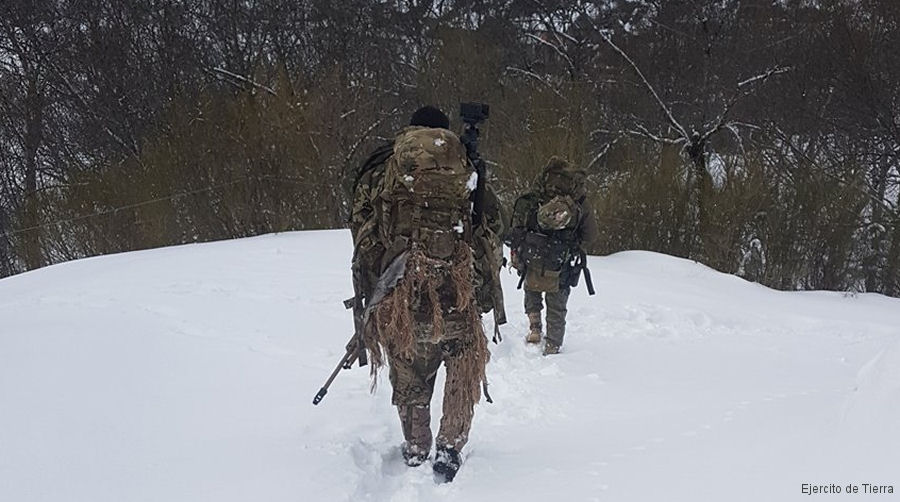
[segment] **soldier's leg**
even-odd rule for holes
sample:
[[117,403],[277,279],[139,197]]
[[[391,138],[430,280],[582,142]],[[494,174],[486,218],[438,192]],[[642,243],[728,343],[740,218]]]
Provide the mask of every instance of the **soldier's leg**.
[[[445,481],[452,481],[461,464],[460,452],[467,443],[474,413],[474,396],[477,392],[472,392],[472,386],[480,387],[484,368],[484,362],[478,363],[475,350],[471,345],[455,340],[444,344],[444,361],[447,372],[440,428],[435,444],[436,448],[434,468],[436,474],[443,476]],[[480,366],[480,370],[476,367],[472,365]]]
[[441,361],[441,354],[436,345],[419,343],[415,355],[411,358],[397,357],[389,357],[390,369],[389,375],[392,387],[392,403],[397,406],[405,442],[402,447],[403,457],[409,465],[419,465],[427,458],[430,452],[433,438],[430,426],[430,403],[433,392],[437,371]]
[[544,354],[553,354],[558,353],[560,347],[562,346],[565,334],[567,307],[567,303],[570,292],[570,287],[562,288],[557,292],[546,294],[547,302],[547,332]]
[[526,342],[531,343],[540,343],[542,336],[543,328],[541,320],[541,311],[543,308],[543,293],[539,292],[525,290],[524,298],[525,310],[529,320],[529,332],[526,338]]
[[466,444],[474,411],[474,402],[467,402],[461,398],[463,394],[461,386],[469,384],[466,377],[463,373],[465,371],[463,358],[465,349],[459,340],[452,340],[443,343],[444,351],[444,361],[447,375],[445,385],[440,428],[436,442],[437,447],[452,447],[459,450]]

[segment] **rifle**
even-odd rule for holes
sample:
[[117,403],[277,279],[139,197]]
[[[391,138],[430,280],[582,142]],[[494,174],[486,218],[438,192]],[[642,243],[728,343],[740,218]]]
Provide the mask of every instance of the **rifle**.
[[314,397],[313,404],[317,405],[326,395],[331,384],[341,369],[351,369],[354,363],[358,360],[360,367],[367,365],[367,357],[365,345],[363,341],[362,336],[364,325],[364,316],[365,308],[363,304],[363,297],[358,291],[358,286],[356,278],[354,276],[354,289],[357,294],[353,297],[344,301],[343,303],[346,309],[353,309],[354,323],[355,332],[346,346],[346,352],[323,386]]
[[[371,294],[371,298],[367,298],[360,290],[362,286],[360,273],[355,263],[353,269],[353,281],[355,296],[344,301],[345,308],[353,309],[355,333],[346,346],[347,351],[324,385],[316,395],[313,401],[314,405],[318,404],[327,393],[328,388],[341,369],[350,369],[358,359],[360,367],[367,365],[366,349],[363,336],[367,320],[373,310],[390,292],[404,275],[408,256],[408,252],[404,251],[400,255],[393,259],[376,283]],[[362,303],[365,297],[366,304]]]
[[360,338],[358,334],[354,334],[348,343],[346,352],[323,386],[314,397],[313,404],[317,405],[326,395],[331,384],[341,369],[350,369],[357,360],[359,360],[359,366],[363,366],[367,364],[364,345],[360,342]]

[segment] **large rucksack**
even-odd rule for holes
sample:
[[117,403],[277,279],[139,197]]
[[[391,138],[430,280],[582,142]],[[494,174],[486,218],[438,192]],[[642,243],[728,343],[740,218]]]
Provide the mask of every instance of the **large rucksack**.
[[[414,145],[415,141],[407,141],[402,145],[394,141],[375,150],[355,172],[351,180],[353,204],[349,224],[354,241],[354,278],[365,298],[371,298],[373,288],[382,271],[405,246],[405,242],[397,242],[390,251],[384,248],[394,242],[395,234],[409,236],[410,222],[402,221],[405,217],[412,217],[412,212],[398,211],[401,221],[391,223],[394,218],[388,210],[395,199],[404,199],[405,183],[391,182],[393,188],[387,187],[385,181],[388,164],[411,154],[401,152]],[[488,183],[484,186],[494,203],[490,205],[489,213],[482,218],[483,223],[472,230],[472,244],[474,251],[475,280],[477,302],[483,313],[494,310],[496,325],[506,322],[499,272],[505,261],[502,255],[502,244],[489,221],[502,225],[498,202]],[[427,133],[425,128],[407,128],[398,137],[432,136],[429,147],[437,146],[433,143],[440,136],[443,141],[451,142],[456,135],[446,130],[431,130]],[[471,178],[472,168],[458,163],[454,169],[464,169],[467,174],[466,182],[475,181]],[[393,170],[395,174],[411,168],[408,164],[404,169],[398,164]],[[440,183],[439,189],[443,190],[452,186]],[[395,190],[399,190],[399,196],[390,195]],[[425,151],[425,156],[435,156]],[[429,142],[424,140],[423,145],[428,146]]]
[[461,240],[472,241],[470,193],[475,189],[477,178],[474,169],[468,161],[464,147],[457,136],[449,130],[438,128],[409,127],[398,136],[394,144],[393,155],[387,160],[380,193],[381,207],[379,227],[381,240],[387,251],[383,263],[387,263],[404,250],[415,248],[431,258],[446,260],[452,256],[457,243]]

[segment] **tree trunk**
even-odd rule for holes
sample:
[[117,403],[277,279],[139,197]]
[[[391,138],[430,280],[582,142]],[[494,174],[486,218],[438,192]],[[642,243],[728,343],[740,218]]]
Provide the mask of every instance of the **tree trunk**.
[[705,254],[703,234],[707,215],[706,200],[711,188],[711,181],[707,166],[707,160],[704,151],[706,146],[701,142],[690,143],[686,150],[691,163],[692,184],[689,183],[689,188],[692,192],[693,206],[692,213],[688,219],[689,230],[686,238],[688,245],[688,257],[703,261]]
[[884,210],[883,203],[887,186],[887,180],[890,167],[889,161],[883,159],[875,172],[874,187],[877,200],[872,202],[869,251],[863,260],[863,270],[865,277],[865,291],[870,292],[883,292],[886,285],[881,275],[884,262]]
[[900,295],[900,215],[895,214],[893,220],[893,227],[890,248],[887,258],[887,263],[884,274],[884,287],[883,294],[890,296],[896,296]]
[[43,137],[43,97],[40,92],[36,78],[32,77],[29,81],[25,103],[26,113],[24,152],[24,192],[23,203],[24,213],[23,256],[27,270],[39,268],[43,263],[40,241],[39,214],[39,204],[37,192],[37,175],[38,153]]

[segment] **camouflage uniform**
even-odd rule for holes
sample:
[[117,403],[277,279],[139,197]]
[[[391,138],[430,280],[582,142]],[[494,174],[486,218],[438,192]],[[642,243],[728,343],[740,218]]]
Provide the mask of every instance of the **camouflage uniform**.
[[[514,251],[520,244],[523,236],[527,231],[549,233],[539,228],[537,215],[538,207],[555,196],[563,194],[571,196],[580,207],[580,213],[574,227],[565,234],[568,245],[565,251],[571,254],[589,247],[597,239],[598,231],[592,208],[585,194],[583,172],[571,166],[564,160],[553,157],[538,176],[531,191],[519,197],[516,201],[508,231],[505,239]],[[533,290],[525,280],[524,308],[529,317],[532,332],[541,333],[541,315],[545,299],[547,308],[546,319],[547,327],[545,353],[555,353],[562,345],[565,333],[567,306],[572,281],[576,279],[570,260],[566,259],[559,274],[558,290],[554,291]],[[514,258],[513,266],[521,269],[523,265]],[[569,183],[559,183],[559,179],[568,179]]]
[[[392,145],[377,149],[364,165],[355,189],[350,225],[355,245],[353,269],[361,294],[371,299],[377,281],[384,281],[387,271],[398,256],[406,259],[403,276],[377,306],[367,324],[366,345],[371,355],[373,373],[386,358],[392,390],[392,403],[397,406],[404,437],[403,454],[410,466],[423,462],[431,450],[430,406],[437,370],[443,362],[447,372],[442,417],[436,443],[439,452],[452,451],[458,464],[458,453],[466,443],[489,356],[480,318],[482,308],[476,303],[477,259],[472,248],[477,248],[469,221],[471,205],[467,199],[460,200],[463,213],[448,207],[460,225],[452,231],[455,241],[448,245],[440,235],[426,233],[408,214],[416,212],[415,205],[409,206],[405,197],[416,198],[415,190],[399,193],[390,186],[399,185],[391,173]],[[435,145],[448,143],[461,148],[458,138],[447,130],[431,129]],[[499,207],[494,196],[485,220],[499,231]],[[431,200],[426,218],[440,216],[439,200]],[[410,252],[407,243],[417,241],[420,231],[423,235],[422,246]]]
[[[404,447],[404,457],[422,459],[429,454],[432,443],[432,434],[430,424],[430,408],[437,372],[442,362],[446,366],[447,376],[442,407],[446,410],[454,406],[454,388],[460,366],[460,357],[465,349],[460,338],[438,342],[418,340],[411,357],[400,354],[388,355],[390,365],[389,376],[392,387],[392,403],[398,408],[405,442]],[[441,419],[437,440],[437,448],[452,447],[459,452],[467,442],[474,411],[473,407],[465,405],[459,414],[444,414]],[[468,329],[464,322],[447,329],[448,333],[458,335]],[[423,323],[418,327],[427,329],[429,324]]]
[[384,164],[393,152],[393,143],[388,143],[377,148],[358,169],[354,177],[355,181],[352,187],[352,205],[349,224],[354,244],[354,252],[352,268],[354,282],[366,298],[371,298],[375,284],[381,272],[381,260],[384,253],[384,248],[378,237],[377,219],[375,214],[378,194],[384,172]]

